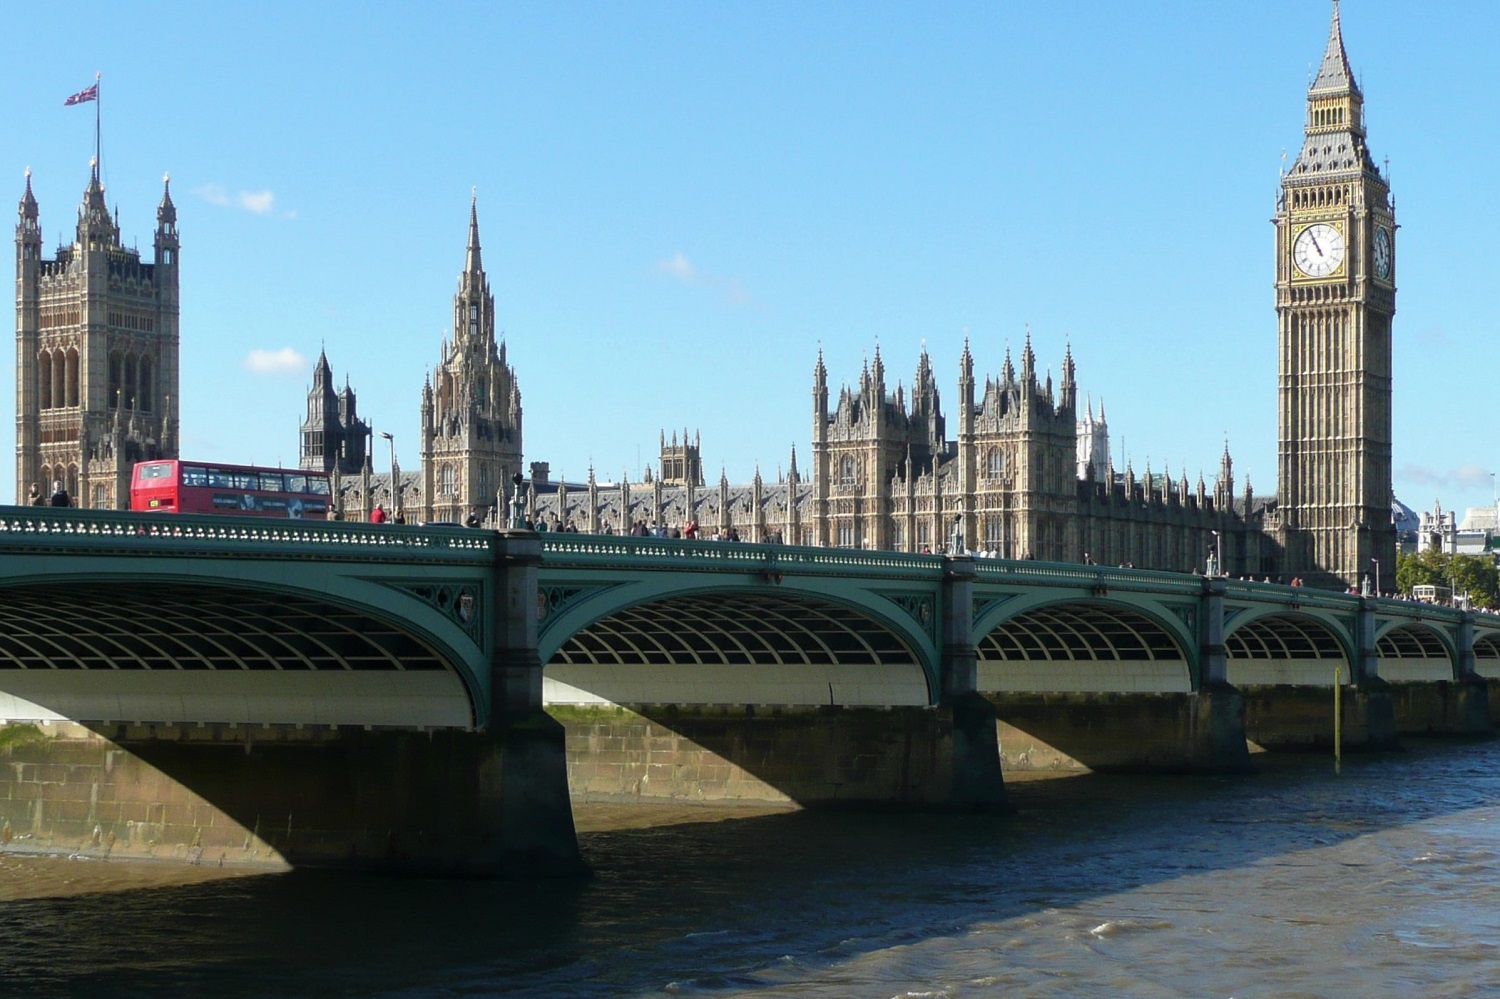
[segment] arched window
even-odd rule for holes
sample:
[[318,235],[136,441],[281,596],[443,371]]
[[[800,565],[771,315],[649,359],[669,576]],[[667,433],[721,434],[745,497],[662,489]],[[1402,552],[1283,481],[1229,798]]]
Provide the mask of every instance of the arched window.
[[846,455],[842,457],[839,468],[839,484],[843,486],[853,486],[856,482],[856,464],[854,458]]
[[456,468],[450,464],[442,464],[439,469],[437,491],[439,495],[450,496],[456,492]]
[[39,408],[48,409],[53,407],[52,384],[52,354],[47,351],[41,351],[38,360],[38,374]]
[[66,476],[66,485],[67,491],[73,504],[77,505],[78,487],[78,466],[75,464],[70,464],[67,469]]
[[66,405],[66,358],[63,350],[55,350],[52,355],[52,401],[54,409]]
[[985,549],[992,553],[1003,554],[1004,539],[1003,526],[1003,519],[999,517],[986,517],[984,527]]
[[65,397],[66,405],[70,407],[76,407],[80,405],[80,375],[79,354],[77,348],[70,348],[66,355],[66,392]]
[[139,387],[138,400],[138,408],[146,412],[154,412],[156,408],[154,404],[154,389],[153,366],[152,361],[149,355],[143,355],[139,362],[138,383]]
[[1001,477],[1004,473],[1004,455],[1002,450],[998,447],[989,449],[986,456],[986,469],[985,474],[987,478],[996,479]]
[[123,389],[122,402],[125,409],[132,410],[137,408],[137,364],[135,355],[131,353],[126,353],[124,360],[122,391]]
[[112,352],[109,356],[109,392],[108,405],[111,409],[120,405],[122,381],[122,356],[117,352]]

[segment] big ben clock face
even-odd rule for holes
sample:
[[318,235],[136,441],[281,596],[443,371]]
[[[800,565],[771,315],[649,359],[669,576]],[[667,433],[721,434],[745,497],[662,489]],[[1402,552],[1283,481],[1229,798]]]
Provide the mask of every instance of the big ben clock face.
[[1389,280],[1391,274],[1392,260],[1392,247],[1390,233],[1386,228],[1377,228],[1375,233],[1373,251],[1373,263],[1376,276],[1382,280]]
[[1345,252],[1344,237],[1338,229],[1326,223],[1316,223],[1308,226],[1299,233],[1293,245],[1293,256],[1297,269],[1306,276],[1317,278],[1325,277],[1336,271],[1343,261]]

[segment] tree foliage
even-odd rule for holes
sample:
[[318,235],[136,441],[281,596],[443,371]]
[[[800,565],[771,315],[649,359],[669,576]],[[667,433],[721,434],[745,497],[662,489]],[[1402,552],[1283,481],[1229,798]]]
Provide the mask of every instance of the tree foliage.
[[1500,581],[1494,561],[1491,557],[1458,554],[1452,555],[1431,549],[1418,554],[1397,553],[1396,585],[1399,592],[1410,595],[1414,586],[1425,584],[1451,589],[1452,593],[1462,596],[1467,593],[1474,606],[1493,609],[1500,606]]

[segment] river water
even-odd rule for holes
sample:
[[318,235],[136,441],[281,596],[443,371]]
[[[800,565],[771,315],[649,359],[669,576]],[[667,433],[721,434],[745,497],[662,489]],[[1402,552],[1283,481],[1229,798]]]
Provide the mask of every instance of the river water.
[[300,872],[249,875],[143,864],[0,856],[0,994],[114,996],[632,997],[636,996],[809,997],[1444,997],[1500,995],[1500,741],[1420,745],[1399,754],[1345,759],[1341,777],[1324,758],[1258,755],[1259,774],[1236,778],[1086,776],[1010,782],[1014,814],[999,818],[579,807],[582,846],[595,874],[588,881],[529,885],[406,880]]

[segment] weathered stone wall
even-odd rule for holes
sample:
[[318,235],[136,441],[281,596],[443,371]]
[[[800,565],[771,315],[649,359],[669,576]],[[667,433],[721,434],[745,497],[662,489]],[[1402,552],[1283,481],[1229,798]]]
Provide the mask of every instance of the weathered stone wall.
[[1249,762],[1243,731],[1243,707],[1236,692],[1227,688],[1206,693],[1113,694],[1109,693],[987,694],[997,713],[1002,764],[1004,771],[1073,770],[1132,771],[1227,771],[1247,769]]
[[286,866],[271,845],[199,795],[146,762],[79,724],[60,723],[43,725],[13,724],[0,727],[0,846],[7,850],[78,854],[87,856],[165,859],[182,862],[243,865],[279,868]]
[[[1266,749],[1308,749],[1332,747],[1334,740],[1334,688],[1330,685],[1319,687],[1291,686],[1266,686],[1241,688],[1245,704],[1246,734],[1250,741]],[[1351,750],[1396,748],[1397,740],[1390,687],[1377,681],[1361,687],[1343,686],[1341,690],[1341,740],[1344,747]]]
[[[821,708],[552,706],[549,710],[565,727],[570,787],[575,801],[688,801],[720,804],[790,802],[813,806],[845,805],[962,808],[1003,801],[992,739],[993,718],[962,715],[956,725],[954,708],[831,709]],[[993,779],[983,772],[986,739]]]
[[1463,735],[1487,735],[1493,732],[1490,722],[1490,684],[1480,678],[1469,681],[1442,680],[1434,683],[1390,683],[1392,706],[1397,731],[1401,734]]
[[74,724],[0,727],[0,845],[13,849],[171,859],[202,863],[319,866],[420,873],[489,876],[560,873],[581,870],[566,792],[561,727],[541,713],[493,735],[449,730],[428,732],[205,726],[119,726],[104,734]]

